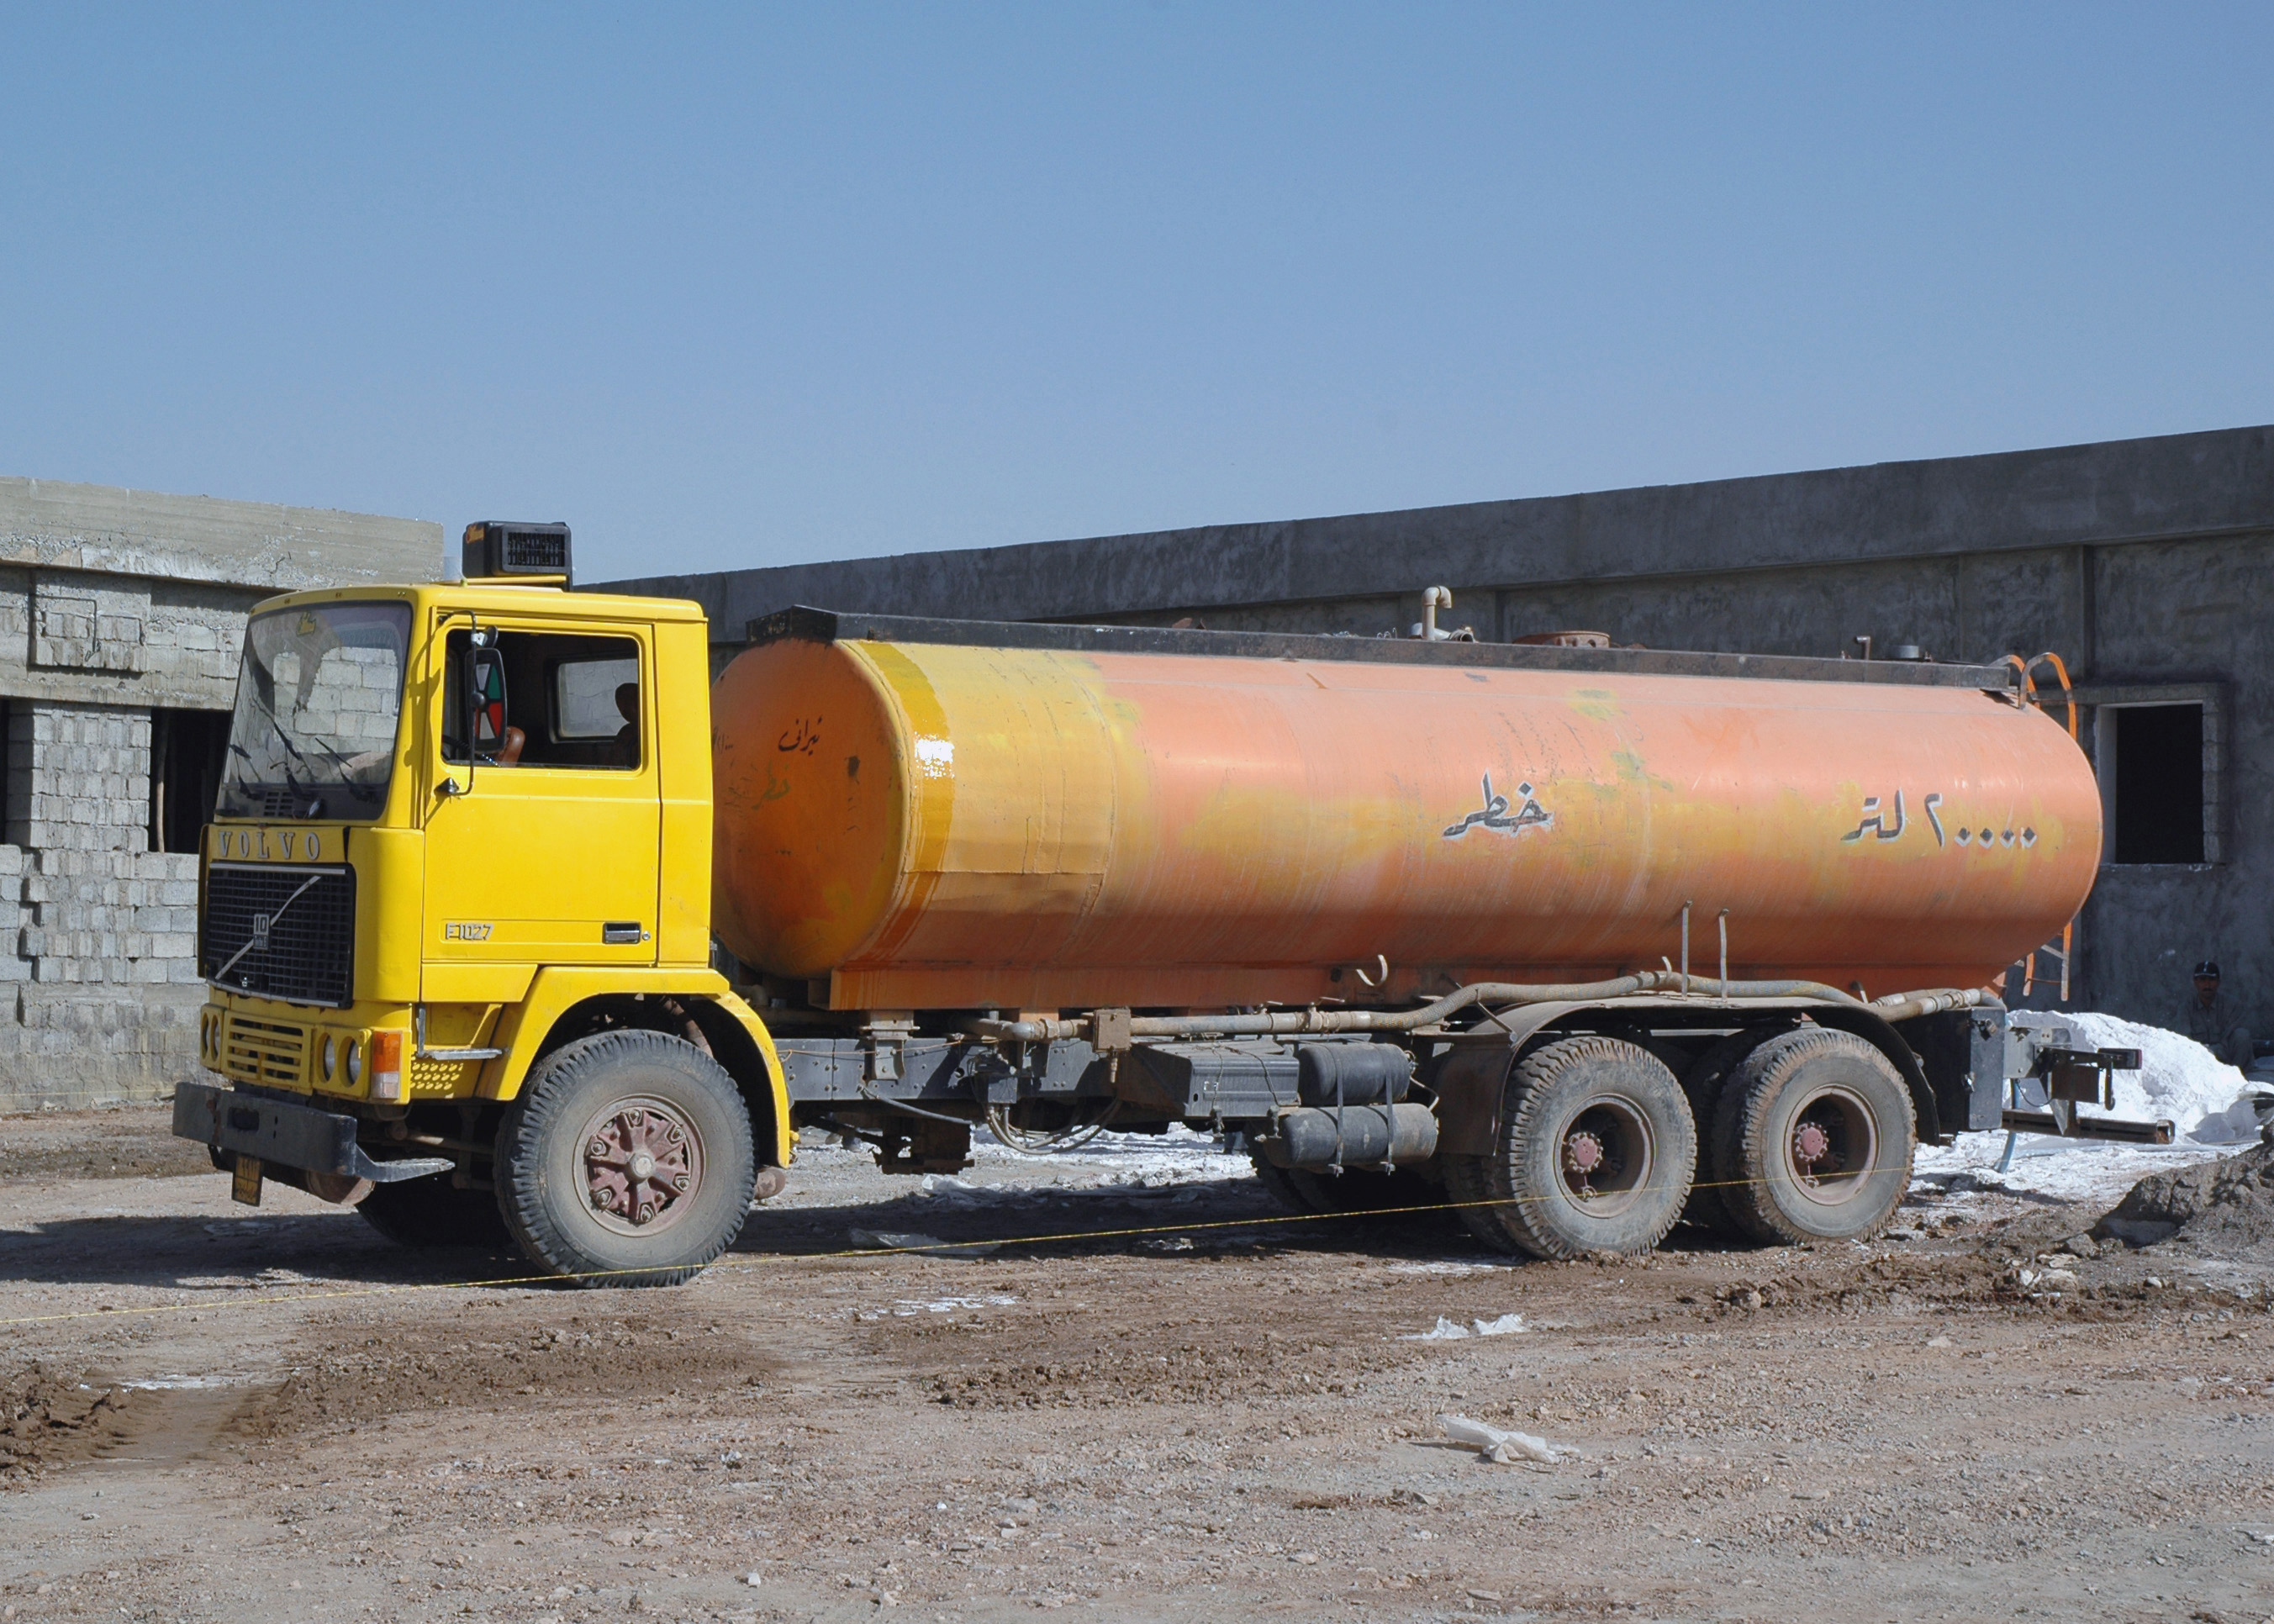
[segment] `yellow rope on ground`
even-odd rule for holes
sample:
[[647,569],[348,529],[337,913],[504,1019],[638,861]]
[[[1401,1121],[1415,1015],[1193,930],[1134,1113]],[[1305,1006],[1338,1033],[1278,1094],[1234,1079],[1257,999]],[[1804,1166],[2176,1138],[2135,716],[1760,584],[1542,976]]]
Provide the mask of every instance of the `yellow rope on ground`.
[[[979,1239],[941,1241],[900,1246],[856,1248],[787,1254],[794,1259],[824,1261],[1020,1245],[1034,1245],[1358,1218],[1404,1215],[1524,1205],[1550,1198],[1535,1196],[1428,1203],[1325,1213],[1285,1214]],[[651,1267],[446,1282],[429,1282],[227,1301],[208,1299],[184,1303],[89,1309],[0,1320],[0,1328],[102,1317],[260,1308],[428,1291],[449,1291],[594,1281],[670,1272],[662,1267]],[[1691,1190],[1725,1188],[1769,1182],[1762,1179],[1692,1182]],[[743,1264],[722,1266],[748,1273],[758,1266]],[[723,1267],[716,1263],[705,1267],[704,1273]]]

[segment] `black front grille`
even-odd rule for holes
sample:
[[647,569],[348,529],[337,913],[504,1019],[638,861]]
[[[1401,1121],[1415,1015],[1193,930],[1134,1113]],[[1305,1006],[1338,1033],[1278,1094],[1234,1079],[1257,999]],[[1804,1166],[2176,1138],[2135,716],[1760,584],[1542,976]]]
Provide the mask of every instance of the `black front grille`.
[[200,974],[217,984],[257,996],[343,1008],[352,1001],[356,889],[351,868],[215,862],[207,868],[200,945]]

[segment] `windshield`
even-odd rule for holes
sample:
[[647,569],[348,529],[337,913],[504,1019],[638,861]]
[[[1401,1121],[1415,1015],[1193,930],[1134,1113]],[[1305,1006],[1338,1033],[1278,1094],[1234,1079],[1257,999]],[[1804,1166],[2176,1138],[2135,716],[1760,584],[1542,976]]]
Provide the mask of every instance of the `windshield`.
[[218,809],[223,816],[365,819],[377,816],[384,802],[393,765],[411,610],[408,604],[343,602],[278,610],[249,620]]

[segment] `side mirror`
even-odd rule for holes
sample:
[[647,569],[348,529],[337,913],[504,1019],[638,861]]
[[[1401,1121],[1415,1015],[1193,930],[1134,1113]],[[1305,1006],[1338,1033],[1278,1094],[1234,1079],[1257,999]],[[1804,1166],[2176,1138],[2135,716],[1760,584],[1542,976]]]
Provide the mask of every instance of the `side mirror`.
[[506,741],[507,680],[504,657],[501,649],[479,642],[480,633],[474,646],[469,649],[465,688],[471,711],[467,731],[470,761],[493,760]]

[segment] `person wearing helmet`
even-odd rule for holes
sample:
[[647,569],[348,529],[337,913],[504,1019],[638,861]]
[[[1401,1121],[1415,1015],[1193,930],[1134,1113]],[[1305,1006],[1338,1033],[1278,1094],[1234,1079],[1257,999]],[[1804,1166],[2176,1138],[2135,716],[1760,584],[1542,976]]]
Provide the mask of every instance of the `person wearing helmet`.
[[2193,991],[2183,1001],[2171,1026],[2195,1040],[2233,1065],[2248,1066],[2254,1055],[2251,1036],[2240,1025],[2233,1002],[2220,992],[2221,971],[2215,959],[2197,963],[2193,973]]

